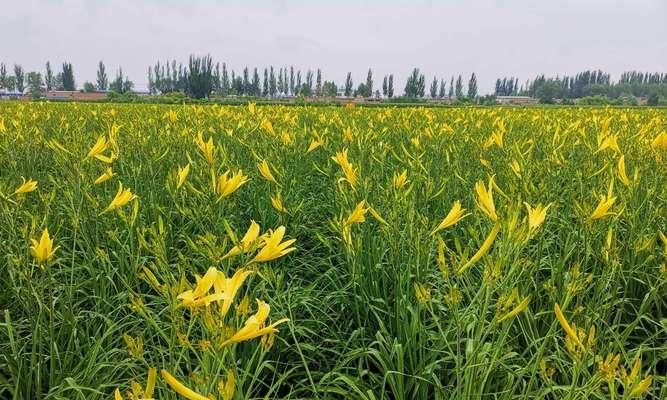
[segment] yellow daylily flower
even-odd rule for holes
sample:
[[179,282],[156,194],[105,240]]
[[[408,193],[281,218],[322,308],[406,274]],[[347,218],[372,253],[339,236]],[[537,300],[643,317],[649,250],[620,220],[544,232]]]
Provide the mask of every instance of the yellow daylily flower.
[[223,256],[223,259],[235,256],[242,253],[248,252],[251,248],[256,242],[259,236],[260,230],[260,226],[253,220],[251,220],[251,223],[245,234],[238,245],[234,246],[228,253]]
[[561,326],[568,336],[573,341],[581,347],[582,350],[586,348],[580,339],[577,333],[570,325],[564,315],[558,303],[555,303],[554,307],[554,311],[557,318]]
[[499,323],[516,316],[525,310],[528,306],[530,302],[532,296],[528,296],[522,300],[518,305],[498,319]]
[[491,178],[487,188],[482,181],[478,181],[475,186],[475,188],[477,195],[477,204],[480,209],[495,223],[498,219],[498,215],[497,215],[493,198],[493,191],[494,185],[493,178]]
[[195,142],[200,150],[204,158],[209,164],[213,165],[215,161],[214,158],[214,147],[213,138],[209,137],[208,141],[204,143],[202,131],[200,132],[195,140]]
[[407,170],[402,170],[404,171],[400,174],[395,174],[394,178],[393,179],[394,187],[398,190],[399,190],[406,186],[409,181],[407,178]]
[[217,184],[216,192],[220,198],[226,197],[232,194],[248,181],[248,177],[244,175],[242,170],[239,170],[230,177],[232,178],[228,178],[229,171],[227,171],[219,177]]
[[[135,382],[133,382],[133,390],[130,396],[132,398],[137,398],[143,400],[152,400],[156,382],[157,373],[156,368],[149,368],[146,386],[145,388],[141,388],[141,386]],[[114,392],[114,400],[124,400],[118,387],[117,387]]]
[[271,169],[267,161],[265,159],[260,163],[257,165],[258,169],[262,177],[266,180],[273,183],[277,183],[277,182],[271,171]]
[[361,223],[365,221],[365,215],[368,210],[365,206],[365,200],[363,200],[357,204],[354,209],[347,218],[344,223],[345,226],[348,226],[354,223]]
[[537,228],[542,225],[546,217],[547,210],[551,207],[552,203],[550,203],[545,206],[539,203],[533,208],[526,202],[523,203],[527,210],[528,216],[528,220],[529,230],[533,230]]
[[167,371],[164,369],[161,370],[161,374],[166,383],[176,392],[182,396],[190,400],[212,400],[208,397],[205,397],[190,389],[183,384],[174,377]]
[[103,135],[98,138],[96,142],[87,154],[86,158],[90,158],[93,157],[97,158],[102,155],[102,154],[108,147],[108,143],[105,136]]
[[39,184],[35,181],[31,179],[25,180],[25,178],[22,178],[22,183],[12,194],[12,195],[16,195],[25,194],[36,190],[38,185]]
[[500,224],[496,223],[489,234],[476,253],[462,266],[457,270],[457,274],[460,275],[464,272],[472,265],[478,261],[488,252],[492,245],[497,235],[500,230]]
[[277,321],[265,327],[265,322],[268,317],[270,309],[269,305],[261,300],[256,299],[258,307],[257,313],[247,319],[243,327],[227,340],[221,344],[224,345],[231,343],[236,343],[251,340],[255,338],[269,334],[278,332],[277,326],[290,320],[286,318]]
[[345,149],[341,152],[337,152],[335,156],[331,158],[335,163],[339,165],[344,174],[344,178],[339,179],[339,181],[347,181],[354,190],[357,180],[357,171],[349,161],[347,153],[349,150]]
[[[227,374],[226,380],[224,381],[221,379],[218,384],[218,391],[221,396],[223,400],[232,400],[235,392],[235,375],[233,369],[228,369]],[[264,339],[264,337],[261,338]]]
[[107,168],[105,172],[98,177],[94,182],[95,186],[103,183],[107,181],[112,178],[115,174],[112,170],[112,168]]
[[461,203],[457,199],[454,203],[452,207],[446,216],[432,232],[431,235],[433,235],[438,232],[449,227],[454,225],[467,216],[471,213],[465,213],[466,209],[461,207]]
[[419,303],[424,304],[426,304],[431,298],[431,292],[430,288],[429,288],[423,284],[415,282],[414,285],[415,295]]
[[224,293],[218,292],[211,294],[208,293],[214,285],[219,273],[215,267],[210,267],[204,275],[204,276],[199,279],[194,290],[188,290],[178,295],[177,298],[182,301],[182,305],[186,307],[193,307],[206,306],[212,302],[222,300],[224,296]]
[[53,240],[50,238],[49,233],[47,228],[45,228],[42,233],[39,242],[34,239],[31,239],[31,244],[30,249],[31,253],[36,260],[41,264],[47,262],[55,253],[58,248],[59,247],[53,248]]
[[590,219],[593,220],[599,219],[614,213],[609,212],[610,209],[616,201],[616,197],[611,196],[608,194],[601,198],[598,204],[595,209],[590,216]]
[[222,299],[222,303],[220,307],[222,318],[226,315],[234,301],[236,294],[247,278],[254,271],[250,271],[243,268],[238,268],[232,277],[228,278],[221,272],[218,273],[213,285],[216,293],[224,293],[225,296]]
[[281,196],[278,192],[275,196],[271,196],[271,203],[275,210],[282,213],[287,212],[287,209],[284,207]]
[[626,170],[624,155],[622,155],[619,159],[617,165],[617,175],[620,181],[626,186],[630,186],[631,182],[627,175]]
[[120,183],[118,191],[114,198],[106,209],[103,210],[101,214],[111,211],[119,209],[138,197],[132,193],[130,189],[123,189],[122,183]]
[[190,171],[190,164],[186,164],[186,166],[184,167],[178,167],[177,180],[177,189],[179,189],[184,183]]
[[651,143],[651,148],[654,150],[660,150],[667,151],[667,131],[662,131]]
[[264,238],[264,245],[252,260],[251,262],[265,262],[273,260],[283,256],[295,250],[295,247],[288,247],[296,241],[296,239],[291,239],[284,242],[280,243],[285,233],[285,226],[280,226],[273,232],[269,232],[268,237]]
[[323,143],[321,140],[317,139],[313,139],[310,144],[306,152],[306,154],[307,154],[313,151],[319,147],[323,145]]

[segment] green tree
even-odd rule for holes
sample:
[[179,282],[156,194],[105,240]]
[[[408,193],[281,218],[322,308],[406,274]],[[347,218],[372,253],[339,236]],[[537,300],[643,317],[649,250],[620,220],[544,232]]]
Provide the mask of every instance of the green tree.
[[96,90],[96,85],[91,82],[87,81],[86,81],[83,86],[84,93],[85,92],[89,93],[91,92],[95,92]]
[[62,83],[64,90],[71,91],[76,90],[76,86],[75,81],[72,65],[71,63],[63,63],[62,70]]
[[437,98],[438,85],[438,81],[437,77],[434,76],[430,88],[430,97],[433,99]]
[[194,98],[208,98],[213,90],[214,86],[214,82],[212,60],[211,56],[207,55],[202,57],[198,56],[190,55],[189,59],[187,72],[185,73],[186,89],[186,94]]
[[285,85],[283,77],[283,68],[281,67],[278,74],[277,90],[279,94],[284,94],[285,90]]
[[[97,90],[104,91],[106,91],[108,87],[108,79],[103,61],[99,61],[98,66],[97,73],[97,77],[96,84]],[[157,79],[157,76],[155,76],[155,79]],[[159,63],[158,66],[159,68]]]
[[323,90],[323,95],[329,97],[335,97],[337,94],[337,87],[334,81],[326,81],[323,83],[322,92]]
[[226,65],[226,63],[222,63],[222,69],[221,86],[220,91],[223,96],[226,96],[230,94],[230,81]]
[[35,71],[27,73],[27,84],[29,93],[31,94],[33,98],[39,98],[42,96],[44,89],[44,85],[41,74]]
[[423,74],[421,74],[419,68],[414,68],[410,76],[408,77],[404,91],[404,96],[412,98],[419,98],[424,96],[425,86],[425,79]]
[[390,74],[388,80],[387,90],[387,94],[388,98],[392,98],[394,94],[394,88],[393,83],[394,77],[393,79],[393,74]]
[[243,71],[242,86],[242,91],[239,93],[246,96],[251,94],[251,86],[250,82],[249,75],[248,67],[244,67]]
[[54,88],[55,78],[49,61],[47,61],[46,64],[45,82],[46,90],[50,91]]
[[4,88],[8,88],[8,84],[7,79],[8,78],[6,65],[4,63],[0,63],[0,89]]
[[346,77],[344,89],[344,93],[345,97],[350,97],[352,94],[353,87],[353,83],[351,75],[351,71],[350,73],[349,71]]
[[370,97],[372,96],[373,88],[373,77],[372,70],[369,68],[367,75],[365,86],[366,86],[365,91],[366,95],[363,97]]
[[276,79],[273,66],[270,66],[269,79],[269,93],[271,97],[275,97],[276,96],[277,88]]
[[383,79],[382,89],[382,93],[385,97],[387,96],[388,86],[388,77],[385,75]]
[[264,97],[268,97],[269,91],[269,85],[268,70],[265,66],[263,73],[262,95]]
[[477,83],[477,79],[475,73],[473,72],[468,83],[468,98],[472,99],[476,99],[478,90]]
[[257,96],[257,97],[261,96],[260,78],[259,77],[258,69],[256,68],[257,67],[253,68],[253,76],[251,84],[251,91],[253,96]]
[[5,86],[8,91],[14,91],[16,87],[16,80],[15,76],[8,76],[5,80]]
[[462,77],[463,76],[459,75],[456,81],[455,94],[456,98],[459,99],[463,98],[463,86]]
[[294,94],[295,92],[295,84],[294,67],[292,66],[290,66],[289,85],[289,93],[287,94]]
[[656,91],[651,92],[647,98],[646,106],[657,106],[659,103],[660,97],[658,92]]
[[454,95],[454,77],[452,76],[450,80],[450,82],[448,94],[449,99],[451,99]]
[[558,97],[561,86],[560,86],[559,82],[549,79],[539,85],[535,92],[537,97],[541,103],[548,104],[553,104],[556,97]]
[[25,88],[24,85],[25,75],[23,69],[20,65],[15,64],[14,67],[14,76],[15,82],[14,80],[16,90],[21,93],[23,93]]
[[317,71],[316,82],[316,87],[315,92],[316,96],[321,96],[322,94],[322,78],[321,71],[318,67]]
[[439,92],[438,96],[441,100],[442,99],[446,97],[446,90],[445,83],[444,79],[441,79],[440,82]]

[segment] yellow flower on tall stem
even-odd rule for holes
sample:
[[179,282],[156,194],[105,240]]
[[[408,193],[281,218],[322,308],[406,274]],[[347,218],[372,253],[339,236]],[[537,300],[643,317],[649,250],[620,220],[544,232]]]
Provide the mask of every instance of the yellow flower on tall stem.
[[235,256],[239,254],[248,252],[256,242],[259,236],[260,230],[260,226],[253,220],[251,220],[251,223],[248,229],[238,245],[234,246],[228,253],[223,256],[223,259]]
[[264,245],[251,261],[251,262],[265,262],[273,260],[283,256],[295,250],[295,247],[290,247],[297,239],[291,239],[281,243],[281,241],[285,233],[285,226],[280,226],[273,232],[269,232],[268,236],[264,240]]
[[49,233],[47,228],[45,228],[42,233],[39,242],[34,239],[31,239],[31,244],[30,249],[31,253],[36,260],[41,264],[45,263],[51,258],[52,258],[58,248],[59,247],[53,248],[53,240],[50,238]]
[[[148,400],[153,398],[154,391],[156,382],[157,372],[156,368],[149,368],[146,386],[147,387],[143,388],[137,383],[133,381],[132,385],[133,387],[131,395],[130,393],[130,398],[144,399]],[[114,400],[123,400],[120,390],[117,387],[114,392]]]
[[365,215],[368,210],[365,206],[365,200],[362,200],[356,205],[354,209],[351,213],[347,218],[344,223],[345,226],[348,226],[354,223],[361,223],[365,221]]
[[221,345],[223,346],[230,343],[236,343],[249,340],[269,334],[278,332],[277,326],[290,320],[286,318],[277,321],[267,326],[265,323],[268,317],[270,309],[269,305],[261,300],[257,299],[258,310],[254,315],[248,318],[243,327]]
[[108,143],[105,136],[103,135],[98,138],[96,142],[87,154],[86,158],[90,158],[93,157],[97,158],[98,157],[107,149],[108,145]]
[[95,186],[103,183],[107,181],[112,178],[115,174],[112,170],[112,168],[107,168],[105,172],[97,178],[94,182]]
[[627,175],[625,162],[624,155],[622,155],[619,159],[617,165],[617,175],[620,181],[626,186],[630,186],[631,182]]
[[138,198],[139,197],[132,193],[130,189],[123,189],[122,183],[120,183],[118,191],[114,198],[106,209],[103,210],[101,214],[111,211],[119,209],[129,203],[129,202]]
[[173,390],[182,396],[190,400],[211,400],[210,398],[199,394],[191,389],[187,387],[170,374],[169,372],[163,369],[161,372],[162,377],[169,386]]
[[449,227],[454,225],[467,216],[471,213],[465,213],[466,209],[461,207],[461,203],[457,199],[454,203],[452,207],[446,216],[432,232],[431,235],[433,235],[438,232]]
[[498,216],[496,210],[493,198],[493,193],[494,183],[493,178],[490,178],[489,183],[487,188],[482,181],[478,181],[475,186],[475,188],[477,195],[477,204],[480,209],[494,222],[498,221]]
[[347,149],[345,149],[341,152],[337,152],[335,156],[331,159],[337,164],[338,164],[343,172],[344,176],[343,178],[339,179],[339,181],[347,181],[354,190],[357,180],[357,171],[348,160]]
[[274,196],[271,196],[271,202],[274,209],[279,212],[284,213],[288,210],[284,207],[280,193],[278,193]]
[[224,198],[232,194],[248,181],[248,177],[244,175],[242,170],[240,170],[235,173],[229,178],[228,177],[229,171],[227,171],[220,176],[218,180],[217,185],[216,192],[220,198]]
[[186,166],[184,167],[178,167],[177,180],[177,189],[179,189],[185,182],[188,175],[190,171],[190,164],[186,164]]
[[585,347],[576,331],[571,327],[564,315],[558,303],[554,304],[554,311],[557,318],[561,326],[566,333],[569,338],[575,343],[580,346],[583,351],[587,347]]
[[195,142],[200,150],[204,158],[209,164],[213,165],[215,161],[214,158],[214,147],[213,138],[209,137],[208,141],[204,142],[203,138],[203,134],[200,131],[195,141]]
[[262,177],[266,180],[273,183],[278,183],[272,173],[271,169],[267,161],[265,159],[260,163],[257,165],[258,169]]
[[543,224],[544,220],[545,220],[547,211],[551,207],[552,203],[544,206],[539,202],[533,209],[527,202],[523,202],[528,214],[528,220],[529,230],[532,231],[536,229]]
[[405,187],[409,181],[407,177],[407,170],[403,170],[401,174],[396,174],[393,179],[393,181],[395,189],[399,190]]
[[22,178],[22,184],[11,194],[14,195],[19,195],[28,193],[36,190],[38,185],[39,184],[35,181],[31,179],[25,180],[25,178]]
[[322,141],[319,139],[313,139],[310,144],[306,152],[306,154],[307,154],[313,151],[319,147],[323,145],[323,141]]
[[612,196],[608,194],[601,198],[598,204],[595,209],[590,216],[590,219],[593,220],[599,219],[613,214],[613,213],[609,211],[615,202],[617,198]]
[[500,224],[496,223],[491,231],[476,253],[462,266],[457,270],[457,274],[460,275],[464,273],[469,267],[481,259],[490,249],[497,235],[500,230]]

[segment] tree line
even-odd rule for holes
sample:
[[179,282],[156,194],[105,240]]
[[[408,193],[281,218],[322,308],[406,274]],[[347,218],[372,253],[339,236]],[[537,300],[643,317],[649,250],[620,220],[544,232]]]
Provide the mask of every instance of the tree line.
[[[147,69],[148,88],[149,94],[183,93],[193,98],[241,96],[275,98],[289,96],[318,97],[332,97],[340,95],[348,97],[381,98],[393,98],[396,94],[394,73],[382,76],[382,85],[375,85],[373,71],[369,68],[365,78],[355,86],[351,72],[347,73],[344,82],[339,86],[335,81],[324,79],[321,69],[303,71],[292,66],[253,68],[245,67],[239,72],[229,68],[226,63],[214,62],[210,55],[202,56],[191,55],[185,64],[174,60],[158,61]],[[610,74],[600,70],[588,70],[572,75],[550,77],[539,75],[521,85],[517,77],[510,76],[496,79],[493,96],[531,96],[547,103],[560,99],[576,99],[592,96],[604,96],[610,98],[629,96],[654,98],[667,96],[667,73],[650,73],[638,71],[625,71],[616,82],[612,80]],[[72,63],[63,62],[59,71],[55,72],[50,62],[46,62],[44,71],[25,71],[18,63],[10,70],[5,63],[0,63],[0,89],[31,94],[38,98],[44,91],[57,90],[77,90]],[[414,68],[408,76],[401,96],[409,98],[451,99],[475,101],[479,98],[477,76],[473,72],[465,83],[461,74],[448,80],[434,75],[427,88],[426,76],[418,68]],[[99,61],[95,82],[86,82],[81,86],[85,92],[108,91],[119,93],[127,93],[133,90],[134,84],[118,66],[114,78],[108,77],[105,63]]]
[[660,97],[667,97],[667,73],[650,73],[638,71],[628,71],[621,74],[619,80],[613,81],[608,73],[598,70],[587,70],[571,76],[555,77],[548,77],[540,75],[529,81],[519,90],[520,94],[538,98],[543,102],[548,103],[552,102],[556,99],[578,99],[588,97],[599,96],[614,99],[621,97],[645,97],[649,99],[649,104],[656,103]]
[[[71,63],[65,62],[61,65],[61,70],[55,73],[49,61],[46,61],[44,73],[37,71],[25,72],[22,66],[14,64],[12,72],[8,70],[6,64],[0,62],[0,90],[15,91],[22,94],[27,92],[35,97],[39,97],[46,91],[56,90],[63,91],[73,91],[77,90],[73,67]],[[96,83],[88,82],[83,83],[83,90],[87,92],[102,91],[112,91],[120,93],[130,92],[134,87],[134,83],[127,78],[123,73],[122,68],[118,68],[115,78],[110,81],[107,75],[104,63],[100,61],[98,66]]]

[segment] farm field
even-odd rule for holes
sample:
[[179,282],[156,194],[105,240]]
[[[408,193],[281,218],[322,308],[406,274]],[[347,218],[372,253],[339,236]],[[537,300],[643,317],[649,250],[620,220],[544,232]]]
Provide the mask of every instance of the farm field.
[[0,103],[0,398],[27,399],[387,399],[666,399],[667,359],[667,109],[560,108],[404,108],[153,105],[53,103]]

